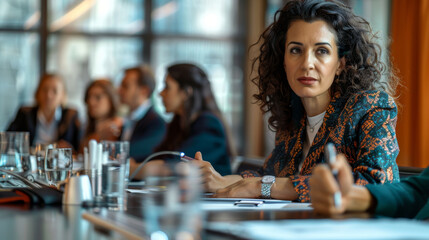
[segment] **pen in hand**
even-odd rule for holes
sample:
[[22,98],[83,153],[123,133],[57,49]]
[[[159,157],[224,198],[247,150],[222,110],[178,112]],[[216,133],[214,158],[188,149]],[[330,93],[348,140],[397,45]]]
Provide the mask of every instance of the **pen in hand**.
[[181,157],[181,160],[185,162],[187,162],[195,160],[197,160],[193,158],[185,155]]
[[[332,166],[335,164],[336,160],[336,152],[335,147],[333,143],[328,143],[325,147],[325,158],[328,163],[329,166],[335,179],[337,182],[338,184],[338,170],[336,169],[332,169]],[[334,193],[334,202],[335,206],[337,209],[341,207],[341,192],[339,189],[338,191]]]
[[194,161],[203,161],[202,158],[201,152],[198,151],[197,153],[196,151],[195,158],[190,157],[183,154],[183,156],[181,156],[181,160],[185,162]]

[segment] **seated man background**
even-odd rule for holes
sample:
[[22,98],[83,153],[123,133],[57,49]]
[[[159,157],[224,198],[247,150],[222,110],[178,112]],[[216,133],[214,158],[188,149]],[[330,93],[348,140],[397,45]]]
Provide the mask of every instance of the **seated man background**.
[[166,132],[166,126],[165,122],[153,108],[150,98],[155,88],[155,80],[151,70],[148,66],[143,66],[126,69],[119,90],[119,94],[121,102],[129,107],[130,112],[125,121],[121,136],[121,140],[130,142],[130,155],[134,160],[136,162],[141,162],[154,151],[154,148],[160,144],[163,139]]

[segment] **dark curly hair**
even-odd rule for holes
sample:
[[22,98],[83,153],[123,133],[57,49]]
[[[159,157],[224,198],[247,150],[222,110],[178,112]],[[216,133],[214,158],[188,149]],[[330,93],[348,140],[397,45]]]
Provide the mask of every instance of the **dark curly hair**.
[[[293,22],[299,20],[310,22],[321,20],[329,24],[335,32],[339,58],[345,57],[345,66],[331,87],[331,96],[338,91],[342,96],[347,97],[354,93],[366,90],[383,90],[393,97],[398,84],[398,80],[390,63],[386,66],[381,60],[381,47],[376,42],[377,36],[373,34],[370,26],[367,21],[353,13],[350,8],[339,2],[333,0],[329,1],[319,0],[296,0],[289,2],[281,9],[276,12],[273,23],[266,29],[252,47],[260,44],[260,55],[253,59],[252,70],[257,66],[258,76],[252,79],[253,83],[257,85],[259,92],[253,95],[256,99],[264,113],[271,112],[269,120],[270,128],[274,130],[285,130],[289,131],[295,128],[305,112],[299,98],[290,88],[284,68],[284,60],[286,33]],[[383,74],[387,75],[387,81],[381,79]]]

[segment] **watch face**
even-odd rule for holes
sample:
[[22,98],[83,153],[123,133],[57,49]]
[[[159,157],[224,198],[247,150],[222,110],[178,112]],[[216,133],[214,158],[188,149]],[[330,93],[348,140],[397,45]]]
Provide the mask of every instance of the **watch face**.
[[261,179],[262,183],[273,183],[275,181],[275,177],[271,175],[265,175],[267,176],[263,176],[262,181]]

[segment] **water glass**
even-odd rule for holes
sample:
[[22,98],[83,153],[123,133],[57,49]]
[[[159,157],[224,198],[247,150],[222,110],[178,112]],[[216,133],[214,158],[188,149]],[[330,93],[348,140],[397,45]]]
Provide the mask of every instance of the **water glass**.
[[128,181],[129,169],[129,142],[125,141],[102,141],[103,150],[102,179],[101,190],[102,196],[104,201],[110,209],[115,210],[119,210],[123,208],[124,204],[125,187]]
[[195,166],[189,163],[175,161],[162,164],[146,165],[145,170],[146,175],[145,182],[145,188],[148,192],[144,194],[143,201],[143,213],[145,222],[147,237],[150,239],[198,239],[202,226],[202,212],[199,205],[199,201],[201,196],[201,183],[199,171]]
[[37,173],[41,176],[45,175],[44,174],[44,166],[46,154],[48,149],[56,148],[57,147],[55,143],[49,144],[42,144],[40,143],[35,146],[33,150],[34,151],[33,154],[35,155],[37,168]]
[[53,148],[47,150],[45,161],[45,174],[47,182],[51,185],[55,185],[55,186],[69,178],[71,174],[73,164],[72,153],[72,148]]
[[21,172],[26,171],[31,169],[31,165],[29,151],[29,132],[0,132],[0,167],[7,170],[17,172]]

